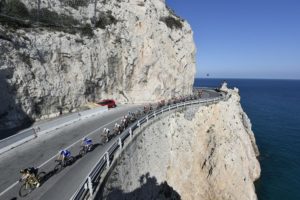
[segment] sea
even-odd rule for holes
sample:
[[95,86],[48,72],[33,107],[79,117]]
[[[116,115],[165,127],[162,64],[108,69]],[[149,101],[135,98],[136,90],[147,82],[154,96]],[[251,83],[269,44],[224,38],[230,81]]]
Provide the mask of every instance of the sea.
[[[262,170],[260,179],[255,182],[256,192],[259,200],[300,200],[300,80],[284,80],[226,79],[229,88],[237,87],[240,91],[242,107],[249,117],[252,123],[252,129],[255,134],[256,140],[260,153],[259,160]],[[219,87],[225,79],[195,79],[194,85],[198,87]]]

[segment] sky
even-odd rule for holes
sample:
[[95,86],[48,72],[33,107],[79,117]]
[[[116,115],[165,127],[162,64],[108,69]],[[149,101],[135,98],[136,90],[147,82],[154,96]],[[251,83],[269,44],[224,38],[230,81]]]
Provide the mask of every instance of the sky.
[[166,0],[167,5],[174,10],[176,14],[187,20],[190,24],[193,30],[197,51],[196,61],[197,65],[197,72],[196,77],[225,78],[255,78],[278,79],[300,79],[300,0]]

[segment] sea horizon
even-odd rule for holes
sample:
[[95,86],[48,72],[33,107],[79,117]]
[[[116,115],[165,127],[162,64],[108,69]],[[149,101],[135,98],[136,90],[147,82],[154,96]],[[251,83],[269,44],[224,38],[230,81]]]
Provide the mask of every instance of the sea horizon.
[[299,158],[300,152],[300,106],[299,102],[300,98],[300,84],[300,80],[257,79],[245,79],[213,78],[196,78],[194,86],[204,86],[216,87],[220,86],[223,80],[226,80],[229,88],[238,87],[241,98],[241,104],[244,110],[251,120],[253,130],[260,153],[258,159],[262,169],[260,178],[255,183],[256,192],[259,200],[282,200],[280,199],[296,200],[300,199],[300,162]]
[[281,78],[233,78],[215,77],[211,78],[213,77],[195,77],[195,79],[215,79],[230,80],[235,80],[233,79],[238,80],[275,80],[290,81],[300,81],[300,77],[299,79],[295,79]]

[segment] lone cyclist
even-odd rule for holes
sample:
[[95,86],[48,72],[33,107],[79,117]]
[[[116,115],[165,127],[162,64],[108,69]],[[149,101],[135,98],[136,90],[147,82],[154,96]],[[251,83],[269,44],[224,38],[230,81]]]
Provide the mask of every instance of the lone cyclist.
[[40,185],[40,183],[37,177],[38,169],[39,168],[30,167],[22,170],[20,170],[20,174],[21,172],[22,176],[19,181],[20,182],[25,180],[28,181],[33,181],[33,183],[37,186],[35,187],[39,187]]
[[86,151],[90,151],[92,148],[93,144],[92,140],[88,138],[84,138],[82,141],[82,146],[83,146],[88,150]]

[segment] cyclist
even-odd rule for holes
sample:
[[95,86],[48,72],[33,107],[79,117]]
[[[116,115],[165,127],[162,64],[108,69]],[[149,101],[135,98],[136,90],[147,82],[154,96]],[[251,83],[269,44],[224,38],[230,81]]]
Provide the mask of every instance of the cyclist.
[[118,134],[122,133],[121,132],[121,127],[117,122],[114,127],[114,129],[117,133]]
[[20,172],[22,175],[22,176],[19,181],[20,182],[25,180],[27,181],[31,181],[29,180],[33,181],[33,183],[37,186],[35,187],[39,187],[40,185],[40,183],[37,177],[38,169],[39,168],[29,167],[28,168],[20,170]]
[[92,140],[88,138],[84,138],[82,141],[82,146],[83,146],[88,150],[86,151],[90,151],[93,145],[93,144]]
[[128,126],[128,121],[129,123],[128,118],[128,117],[126,114],[122,120],[122,123],[125,128]]
[[63,149],[65,150],[61,150],[59,153],[58,160],[61,160],[63,162],[67,161],[71,156],[71,152],[69,150]]
[[109,137],[110,131],[108,128],[104,128],[104,132],[103,130],[104,134],[105,138],[106,138],[106,142],[107,142],[109,141]]

